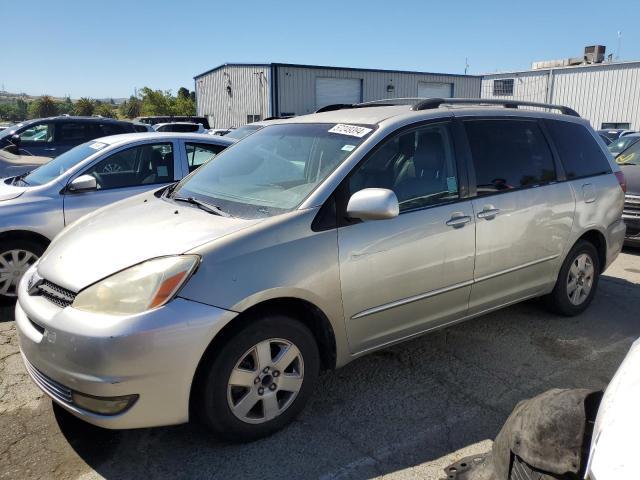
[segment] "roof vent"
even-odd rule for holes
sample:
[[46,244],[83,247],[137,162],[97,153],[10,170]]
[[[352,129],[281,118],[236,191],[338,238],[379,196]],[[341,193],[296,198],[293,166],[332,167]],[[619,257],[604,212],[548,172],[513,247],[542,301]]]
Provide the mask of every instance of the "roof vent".
[[586,46],[584,50],[584,62],[589,64],[600,63],[604,62],[605,56],[606,46],[602,45],[595,45],[591,46]]

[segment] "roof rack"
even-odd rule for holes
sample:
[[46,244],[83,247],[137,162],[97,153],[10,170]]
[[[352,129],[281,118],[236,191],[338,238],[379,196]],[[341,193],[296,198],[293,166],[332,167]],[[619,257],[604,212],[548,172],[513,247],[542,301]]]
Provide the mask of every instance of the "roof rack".
[[558,110],[563,114],[577,117],[581,116],[574,110],[565,106],[551,104],[532,102],[513,100],[509,100],[473,98],[430,98],[420,101],[412,106],[412,110],[416,111],[440,108],[439,107],[444,104],[454,105],[459,104],[468,105],[472,104],[479,105],[500,105],[506,108],[533,107],[544,108],[552,110]]
[[353,104],[332,104],[322,107],[314,112],[319,113],[344,109],[375,107],[395,106],[402,105],[413,105],[422,101],[426,98],[416,97],[408,97],[404,98],[395,98],[383,99]]

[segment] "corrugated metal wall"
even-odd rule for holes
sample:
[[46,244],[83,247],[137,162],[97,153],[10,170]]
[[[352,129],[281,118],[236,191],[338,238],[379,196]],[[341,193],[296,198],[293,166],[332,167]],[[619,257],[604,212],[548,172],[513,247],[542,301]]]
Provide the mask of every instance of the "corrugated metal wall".
[[[271,70],[269,66],[246,66],[225,66],[196,78],[195,82],[197,109],[197,113],[208,117],[211,128],[226,128],[232,126],[240,126],[246,124],[248,115],[258,115],[263,118],[271,115],[270,95],[271,79]],[[229,85],[231,92],[226,89]]]
[[[279,113],[293,113],[297,115],[311,113],[320,107],[316,104],[315,93],[315,82],[317,77],[348,78],[362,79],[362,89],[363,102],[388,98],[416,97],[418,93],[418,82],[440,82],[453,84],[453,96],[458,97],[468,97],[477,98],[480,93],[482,79],[480,77],[373,71],[320,68],[281,65],[277,67],[277,76]],[[391,93],[387,92],[387,85],[393,85],[395,90]]]
[[[640,130],[640,62],[631,62],[618,64],[608,64],[580,67],[575,67],[505,74],[494,74],[485,76],[482,82],[482,98],[492,98],[513,99],[553,103],[568,106],[576,110],[584,118],[588,119],[594,128],[600,129],[603,123],[629,123],[631,129]],[[493,79],[514,78],[514,96],[493,96]]]

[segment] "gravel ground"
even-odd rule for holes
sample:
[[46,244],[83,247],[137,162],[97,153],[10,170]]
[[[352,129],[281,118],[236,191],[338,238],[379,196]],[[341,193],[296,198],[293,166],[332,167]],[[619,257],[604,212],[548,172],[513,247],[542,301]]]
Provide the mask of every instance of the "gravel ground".
[[381,477],[387,479],[434,479],[442,476],[442,467],[464,456],[489,450],[493,438],[516,403],[551,388],[605,387],[634,339],[640,336],[637,314],[640,309],[640,251],[625,251],[602,278],[599,293],[588,311],[580,317],[567,319],[549,314],[536,302],[527,302],[364,357],[336,372],[324,374],[307,409],[292,426],[269,438],[246,445],[225,445],[214,440],[196,425],[114,432],[91,427],[58,410],[28,379],[19,354],[11,308],[0,308],[0,479],[53,478],[57,479],[202,478],[226,479],[305,478],[337,479]]

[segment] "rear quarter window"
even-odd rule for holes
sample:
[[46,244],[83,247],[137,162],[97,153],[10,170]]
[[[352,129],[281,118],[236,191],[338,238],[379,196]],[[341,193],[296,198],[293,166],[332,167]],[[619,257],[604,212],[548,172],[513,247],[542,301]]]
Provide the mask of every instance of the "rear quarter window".
[[556,147],[568,179],[578,178],[610,173],[611,169],[608,161],[600,146],[585,126],[574,123],[552,120],[547,120],[546,124],[551,136],[552,140]]

